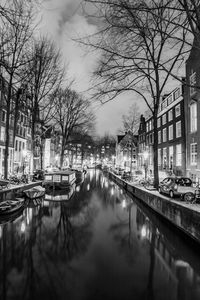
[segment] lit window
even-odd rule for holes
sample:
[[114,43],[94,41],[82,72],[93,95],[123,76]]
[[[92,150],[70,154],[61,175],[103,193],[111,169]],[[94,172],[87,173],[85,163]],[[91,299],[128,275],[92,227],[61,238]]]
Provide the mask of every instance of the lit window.
[[195,92],[195,87],[194,87],[196,84],[196,72],[193,72],[190,76],[190,95],[194,94]]
[[181,137],[181,121],[177,122],[176,123],[176,138]]
[[182,164],[182,149],[181,144],[177,144],[179,145],[176,145],[176,166],[181,166]]
[[176,117],[180,116],[181,112],[180,108],[180,104],[178,104],[175,108],[175,115]]
[[169,149],[169,168],[172,169],[173,167],[173,146],[170,146]]
[[170,125],[169,128],[169,140],[172,140],[173,138],[173,125]]
[[163,168],[165,169],[167,165],[167,148],[163,148]]
[[164,128],[163,131],[163,142],[166,142],[167,138],[166,132],[166,128]]
[[190,145],[190,159],[191,165],[196,165],[197,163],[197,143],[193,143],[191,144]]
[[193,132],[197,131],[197,103],[193,102],[190,106],[190,128],[191,132]]
[[0,140],[4,142],[5,140],[5,127],[1,127],[1,131]]

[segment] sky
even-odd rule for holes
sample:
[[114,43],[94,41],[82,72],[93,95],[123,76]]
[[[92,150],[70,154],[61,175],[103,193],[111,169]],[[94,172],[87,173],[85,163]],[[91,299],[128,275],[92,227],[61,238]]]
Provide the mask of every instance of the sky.
[[[49,35],[55,42],[62,52],[64,61],[68,67],[68,76],[74,79],[74,88],[79,92],[83,92],[87,90],[91,87],[91,83],[92,73],[94,70],[98,57],[96,53],[90,51],[72,40],[78,37],[83,37],[89,34],[94,34],[97,30],[97,25],[82,14],[80,10],[80,4],[81,0],[45,0],[38,6],[37,21],[39,34]],[[103,105],[97,102],[93,104],[94,111],[96,116],[96,126],[97,134],[102,135],[109,133],[115,135],[117,134],[118,129],[122,128],[122,115],[128,113],[129,108],[134,102],[134,95],[128,94],[120,97],[108,103]]]
[[[98,24],[95,23],[94,19],[89,18],[83,13],[80,4],[83,0],[40,0],[41,4],[37,6],[37,27],[38,34],[48,35],[54,40],[56,44],[61,50],[63,57],[63,63],[67,65],[67,73],[69,78],[74,80],[74,84],[73,88],[78,92],[84,93],[84,95],[89,96],[87,90],[91,88],[91,77],[97,63],[99,53],[92,51],[73,40],[75,39],[87,36],[93,34],[98,31]],[[126,94],[124,93],[116,99],[108,103],[103,105],[98,102],[93,102],[93,107],[96,117],[96,128],[97,134],[102,135],[109,133],[113,135],[116,135],[119,129],[122,128],[122,115],[126,115],[135,101],[139,106],[142,113],[148,110],[144,102],[140,100],[136,94],[130,92]],[[178,84],[173,82],[168,85],[168,92],[171,92]],[[87,12],[91,13],[91,6],[87,6]],[[179,70],[181,74],[182,77],[182,70]]]

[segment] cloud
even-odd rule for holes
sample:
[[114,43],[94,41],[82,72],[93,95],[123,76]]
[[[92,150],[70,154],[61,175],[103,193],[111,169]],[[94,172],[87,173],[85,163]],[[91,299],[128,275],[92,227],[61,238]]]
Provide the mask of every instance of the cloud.
[[[77,91],[82,92],[86,90],[90,87],[90,80],[92,76],[92,72],[98,59],[98,56],[96,52],[92,52],[75,42],[74,39],[93,34],[97,31],[97,25],[91,17],[89,18],[81,11],[80,6],[81,0],[45,0],[38,15],[41,19],[40,30],[43,34],[48,34],[56,43],[61,50],[63,55],[63,63],[68,64],[68,76],[74,79],[74,87]],[[95,104],[93,105],[98,107],[98,109],[95,108],[97,119],[97,134],[103,134],[108,131],[112,134],[116,134],[118,128],[122,126],[121,122],[122,118],[122,115],[127,113],[129,108],[133,102],[133,95],[124,95],[109,103],[102,106]],[[90,12],[91,14],[91,7],[89,7]]]

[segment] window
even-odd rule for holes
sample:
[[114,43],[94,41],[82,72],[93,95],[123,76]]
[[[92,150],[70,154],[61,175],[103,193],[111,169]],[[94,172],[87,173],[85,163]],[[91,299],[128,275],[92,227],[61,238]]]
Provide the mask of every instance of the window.
[[167,165],[167,148],[163,148],[163,168],[165,169]]
[[181,137],[181,121],[177,122],[176,123],[176,138]]
[[166,115],[165,113],[162,117],[162,125],[166,124]]
[[176,166],[181,166],[182,164],[182,149],[181,144],[177,144],[179,145],[176,145]]
[[149,121],[149,131],[152,130],[152,121],[153,120]]
[[193,132],[197,131],[197,104],[198,103],[194,102],[190,105],[190,131]]
[[197,143],[193,143],[191,144],[190,145],[190,161],[191,165],[196,165],[197,163]]
[[170,146],[169,149],[169,167],[172,171],[173,167],[173,146]]
[[18,140],[16,140],[15,143],[15,151],[19,150],[18,149]]
[[158,142],[160,145],[161,141],[161,131],[158,131]]
[[169,105],[173,102],[173,98],[171,94],[168,98],[168,105]]
[[9,130],[9,141],[12,145],[13,141],[13,131],[11,130]]
[[161,125],[161,118],[158,118],[157,123],[157,127],[158,129]]
[[167,106],[167,99],[165,99],[162,104],[162,109],[165,109]]
[[163,131],[163,142],[166,142],[167,138],[166,132],[166,128],[164,128]]
[[173,125],[170,125],[169,128],[169,133],[168,131],[169,136],[169,140],[172,140],[173,138]]
[[176,117],[180,116],[181,112],[180,108],[180,104],[178,104],[175,108],[175,115]]
[[192,74],[190,76],[190,95],[194,94],[195,92],[195,87],[194,87],[196,84],[196,72],[192,72]]
[[180,97],[181,93],[181,88],[178,88],[174,93],[174,100],[175,100]]
[[5,140],[5,127],[1,127],[1,131],[0,140],[4,142]]
[[169,109],[168,116],[168,121],[171,121],[173,118],[173,113],[172,108],[170,111]]
[[2,122],[6,122],[6,111],[4,110],[2,110]]
[[158,149],[158,164],[160,167],[161,163],[161,149]]

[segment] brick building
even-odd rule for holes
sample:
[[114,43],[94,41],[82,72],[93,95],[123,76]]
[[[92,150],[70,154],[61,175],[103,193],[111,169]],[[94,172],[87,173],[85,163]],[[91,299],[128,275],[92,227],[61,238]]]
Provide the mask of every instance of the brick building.
[[[160,177],[165,176],[170,173],[174,173],[176,175],[185,175],[186,169],[186,147],[185,124],[185,120],[183,91],[183,85],[180,85],[169,94],[164,96],[160,104],[158,115],[157,123],[158,131],[158,162]],[[143,116],[141,116],[140,125],[138,133],[139,137],[139,164],[141,167],[144,166],[144,152],[148,153],[147,163],[148,165],[148,170],[151,170],[153,173],[153,144],[154,140],[153,129],[153,122],[152,118],[145,120]]]
[[185,99],[186,135],[186,149],[187,157],[186,164],[187,164],[186,168],[186,172],[187,176],[191,177],[193,181],[200,181],[200,133],[199,135],[200,129],[200,105],[199,101],[200,97],[200,91],[196,86],[200,86],[200,60],[199,56],[200,50],[199,45],[195,41],[190,54],[190,55],[186,63],[186,81],[185,96],[184,94]]

